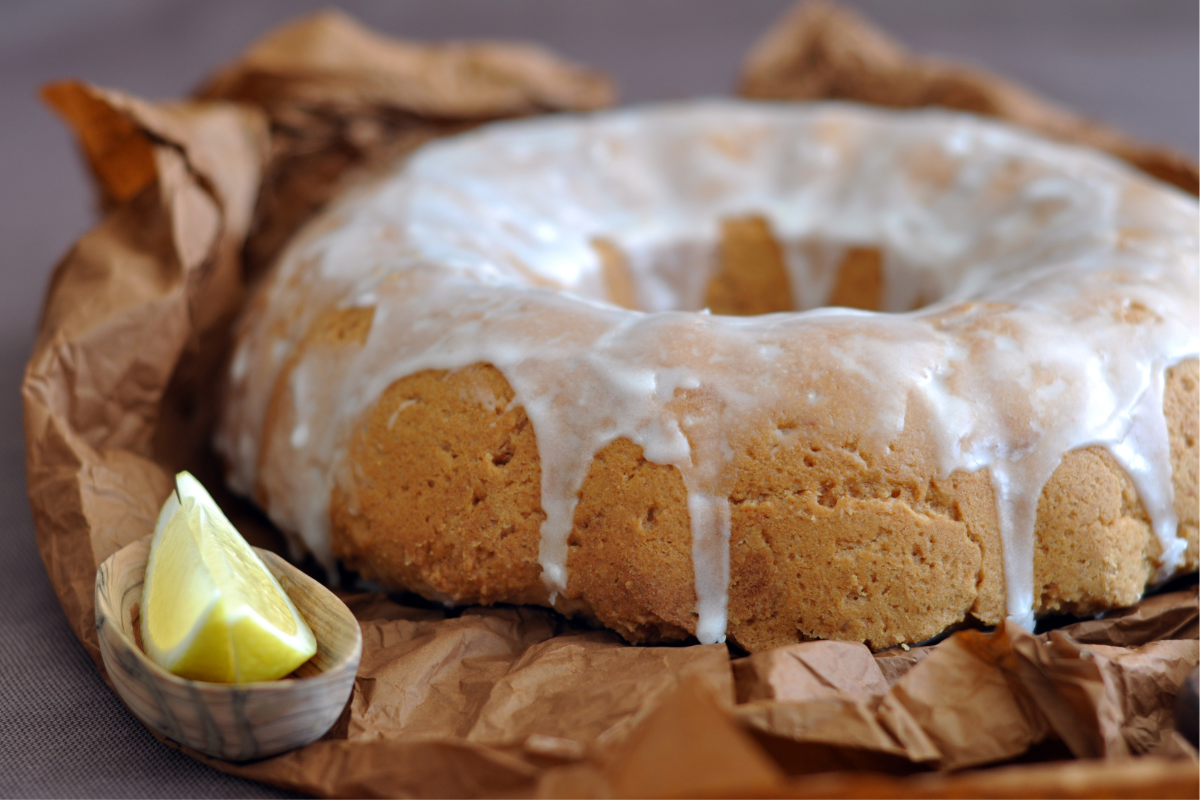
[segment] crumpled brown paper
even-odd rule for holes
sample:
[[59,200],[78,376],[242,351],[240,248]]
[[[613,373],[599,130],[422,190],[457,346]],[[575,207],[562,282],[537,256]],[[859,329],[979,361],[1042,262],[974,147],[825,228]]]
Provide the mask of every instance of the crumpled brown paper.
[[[1050,738],[1058,739],[1076,758],[1122,759],[1154,751],[1173,730],[1171,715],[1175,691],[1200,660],[1200,647],[1195,639],[1163,639],[1131,647],[1094,643],[1081,646],[1069,627],[1036,637],[1005,623],[992,634],[964,631],[937,645],[912,650],[924,654],[889,685],[880,666],[896,660],[890,652],[874,655],[860,644],[829,642],[799,643],[752,655],[733,664],[740,704],[734,714],[778,751],[784,740],[797,745],[869,750],[944,769],[957,769],[1016,758]],[[1163,618],[1195,614],[1195,590],[1144,600],[1143,630],[1156,630]],[[1123,618],[1085,622],[1095,640],[1129,640],[1131,628]],[[1112,636],[1104,636],[1106,622]]]
[[854,13],[823,0],[812,0],[795,5],[755,46],[743,66],[739,92],[746,97],[779,100],[839,99],[898,107],[942,106],[977,114],[998,117],[1052,138],[1101,149],[1164,181],[1197,195],[1200,190],[1200,170],[1192,160],[1173,150],[1139,143],[1111,128],[1068,111],[1010,81],[965,64],[915,56]]
[[[1197,796],[1196,752],[1170,725],[1174,692],[1198,659],[1195,587],[1036,637],[1005,626],[992,633],[964,631],[936,645],[874,654],[854,643],[806,642],[734,660],[723,646],[634,647],[540,609],[445,609],[406,605],[379,593],[345,597],[363,627],[364,652],[352,699],[333,731],[309,747],[253,764],[231,764],[188,753],[220,770],[323,796],[1139,796]],[[424,45],[385,41],[335,13],[306,18],[269,35],[207,82],[192,101],[154,104],[80,83],[53,84],[44,97],[76,130],[97,182],[105,219],[76,243],[55,272],[23,386],[29,490],[40,550],[69,622],[98,664],[92,603],[95,568],[111,552],[149,532],[174,470],[187,466],[219,492],[220,470],[207,446],[221,365],[246,288],[301,223],[344,187],[428,140],[492,119],[603,106],[612,96],[607,80],[526,45]],[[803,38],[811,52],[846,52],[848,20],[822,6]],[[824,83],[796,67],[773,85],[824,96],[842,91],[829,59],[809,65]],[[220,495],[248,534],[269,545],[271,528],[242,502]],[[898,68],[885,101],[902,104],[927,95],[906,89],[909,72]],[[777,50],[796,30],[794,18],[769,39]]]
[[152,530],[158,508],[170,489],[169,471],[155,459],[154,437],[161,417],[163,393],[178,367],[212,338],[226,336],[244,292],[239,251],[249,228],[267,147],[267,128],[261,112],[232,105],[196,102],[153,104],[79,83],[60,83],[46,88],[44,98],[80,132],[80,137],[109,212],[98,226],[82,236],[54,272],[23,385],[27,478],[39,548],[68,620],[95,660],[99,655],[94,629],[94,570],[108,555]]
[[234,63],[222,68],[198,90],[198,97],[251,103],[269,116],[272,130],[272,156],[245,254],[250,272],[266,266],[298,226],[357,175],[375,169],[433,137],[456,133],[482,121],[562,110],[589,110],[612,105],[615,93],[607,77],[564,62],[535,45],[479,42],[432,44],[394,41],[375,35],[339,12],[326,11],[284,26],[258,40]]

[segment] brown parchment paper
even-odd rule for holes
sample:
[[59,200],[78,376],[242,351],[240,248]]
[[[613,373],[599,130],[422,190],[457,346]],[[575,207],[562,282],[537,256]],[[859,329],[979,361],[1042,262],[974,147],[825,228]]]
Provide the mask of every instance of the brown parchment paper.
[[[218,769],[320,796],[880,796],[1197,796],[1196,751],[1171,724],[1175,692],[1198,660],[1195,586],[1036,637],[1012,628],[960,632],[935,645],[874,654],[855,643],[805,642],[737,659],[723,646],[634,647],[541,609],[471,608],[455,611],[404,604],[381,593],[344,596],[362,626],[365,650],[352,697],[337,725],[318,743],[259,763],[231,764],[188,753]],[[149,532],[175,470],[187,466],[219,493],[221,476],[207,444],[231,325],[249,287],[299,225],[342,189],[428,140],[494,119],[601,107],[613,101],[608,80],[532,46],[491,43],[417,44],[379,38],[338,13],[308,17],[269,34],[181,103],[152,103],[78,82],[51,85],[43,95],[76,132],[96,181],[103,220],[78,241],[55,270],[23,386],[29,492],[41,555],[69,622],[99,666],[92,603],[95,568],[108,554]],[[752,55],[743,85],[787,97],[854,96],[845,85],[880,85],[857,99],[909,106],[946,98],[915,87],[931,69],[838,10],[823,4],[788,16]],[[270,545],[271,528],[234,497],[218,495],[253,540]],[[1018,91],[981,71],[972,74],[983,95]],[[1040,127],[1003,104],[981,110]],[[1077,120],[1102,146],[1116,135]],[[1122,139],[1133,154],[1160,152]],[[1062,114],[1043,102],[1042,115]]]

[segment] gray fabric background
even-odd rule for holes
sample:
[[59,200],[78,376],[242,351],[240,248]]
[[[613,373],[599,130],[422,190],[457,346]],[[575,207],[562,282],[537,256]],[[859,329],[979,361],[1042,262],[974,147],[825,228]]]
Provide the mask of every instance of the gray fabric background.
[[[0,797],[259,797],[288,796],[271,787],[230,778],[192,761],[155,741],[106,688],[67,627],[38,556],[25,491],[19,384],[49,270],[75,237],[94,222],[88,184],[66,130],[35,99],[38,85],[54,78],[79,77],[153,98],[177,97],[269,27],[287,18],[329,4],[304,0],[178,0],[169,3],[146,0],[0,0],[0,378]],[[1026,0],[988,3],[957,0],[858,0],[852,4],[918,51],[952,56],[992,68],[1138,137],[1174,146],[1196,157],[1198,131],[1198,8],[1195,0]],[[569,57],[607,71],[617,79],[626,102],[728,92],[742,56],[763,29],[788,5],[787,0],[608,0],[410,0],[403,2],[344,2],[336,4],[381,31],[414,38],[498,37],[539,40]]]

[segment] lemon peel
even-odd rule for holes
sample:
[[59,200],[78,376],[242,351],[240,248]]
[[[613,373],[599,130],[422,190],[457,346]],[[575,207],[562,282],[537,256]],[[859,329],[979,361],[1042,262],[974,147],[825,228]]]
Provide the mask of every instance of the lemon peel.
[[172,673],[194,680],[228,683],[274,680],[290,673],[316,653],[316,641],[310,629],[282,587],[197,479],[185,471],[176,475],[176,487],[161,508],[151,545],[141,601],[141,632],[145,652],[155,662]]

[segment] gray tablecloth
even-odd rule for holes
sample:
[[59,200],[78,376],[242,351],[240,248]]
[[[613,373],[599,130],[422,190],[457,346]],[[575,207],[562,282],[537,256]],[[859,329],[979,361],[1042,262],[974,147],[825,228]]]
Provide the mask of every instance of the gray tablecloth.
[[[329,4],[310,0],[176,0],[168,3],[143,0],[8,0],[0,5],[0,382],[0,547],[0,797],[131,796],[287,796],[274,788],[228,777],[190,760],[154,740],[107,689],[67,627],[37,553],[25,491],[19,384],[46,281],[56,259],[94,219],[88,182],[67,131],[36,101],[37,86],[54,78],[77,77],[154,98],[177,97],[266,29],[292,16]],[[852,4],[916,50],[964,59],[1007,74],[1044,93],[1140,138],[1174,146],[1195,157],[1198,147],[1198,9],[1194,0],[1076,0],[969,3],[958,0],[858,0]],[[762,30],[788,5],[787,0],[578,0],[410,0],[403,2],[340,2],[341,7],[381,31],[410,38],[503,38],[535,40],[616,77],[625,102],[728,93],[742,57]]]

